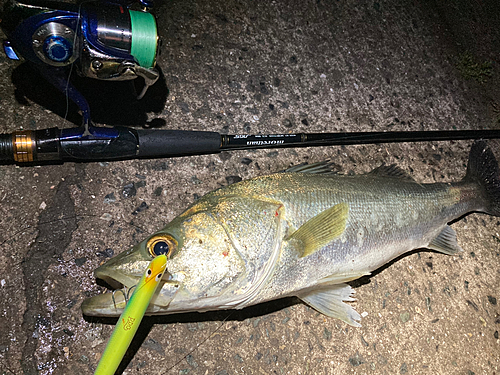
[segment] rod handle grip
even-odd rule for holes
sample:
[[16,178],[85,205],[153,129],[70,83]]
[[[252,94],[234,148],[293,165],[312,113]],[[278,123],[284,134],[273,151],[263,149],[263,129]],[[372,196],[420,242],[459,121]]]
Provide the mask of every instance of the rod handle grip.
[[221,143],[221,136],[218,132],[195,131],[172,130],[137,129],[139,144],[138,157],[164,157],[188,155],[216,153],[220,151]]

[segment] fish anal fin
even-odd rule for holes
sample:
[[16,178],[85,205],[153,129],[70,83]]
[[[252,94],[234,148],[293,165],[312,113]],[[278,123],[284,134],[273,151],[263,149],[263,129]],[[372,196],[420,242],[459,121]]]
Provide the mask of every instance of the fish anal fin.
[[352,296],[355,292],[353,288],[347,284],[341,283],[317,290],[310,291],[298,297],[307,304],[322,314],[339,319],[354,327],[361,327],[360,321],[362,316],[351,306],[345,303],[344,301],[350,302],[355,300]]
[[367,271],[353,271],[351,272],[338,272],[331,275],[318,280],[318,285],[334,285],[342,283],[346,283],[357,279],[364,276],[370,275],[371,273]]
[[451,227],[447,225],[439,234],[439,235],[432,240],[427,247],[431,249],[445,254],[452,255],[463,251],[461,247],[458,245],[457,240],[456,233]]
[[330,242],[341,235],[345,230],[348,215],[349,207],[347,203],[340,203],[327,209],[310,219],[289,236],[287,240],[294,240],[299,242],[300,246],[303,250],[300,256],[305,257],[312,254],[323,247]]

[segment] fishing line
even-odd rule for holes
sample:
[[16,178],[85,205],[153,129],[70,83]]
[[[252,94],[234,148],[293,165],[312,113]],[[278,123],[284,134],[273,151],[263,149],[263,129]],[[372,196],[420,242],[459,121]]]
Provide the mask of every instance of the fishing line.
[[[198,344],[184,356],[172,365],[163,375],[167,374],[176,367],[189,355],[193,353],[215,335],[225,324],[234,312],[235,311],[231,311],[222,321],[222,323],[214,330],[207,335],[207,337]],[[77,218],[98,217],[98,215],[74,215],[37,223],[37,226],[48,224],[53,224],[63,220]],[[19,230],[11,236],[0,243],[0,246],[2,246],[20,233],[30,228],[32,228],[35,226],[29,225],[24,228]],[[145,231],[137,225],[127,222],[123,219],[118,218],[118,220],[123,220],[127,224],[133,227]],[[119,291],[123,293],[123,290],[119,289],[113,292]]]
[[[67,121],[67,117],[69,113],[69,95],[68,93],[70,84],[70,80],[75,62],[73,61],[70,65],[70,69],[68,74],[67,79],[65,90],[66,108],[65,114],[63,118],[63,122],[62,125],[64,125],[64,122]],[[81,20],[81,12],[82,4],[86,3],[84,1],[79,5],[78,10],[77,21],[75,29],[76,30],[73,41],[73,54],[75,53],[75,49],[77,49],[77,46],[78,32]]]
[[132,34],[131,39],[131,50],[130,54],[138,61],[139,65],[145,68],[153,68],[156,54],[157,44],[157,31],[156,24],[154,17],[151,13],[129,10]]
[[69,111],[69,96],[68,92],[69,88],[69,80],[71,76],[74,62],[72,62],[70,67],[69,74],[68,74],[66,86],[65,91],[66,106],[66,110],[62,121],[62,125],[64,126],[64,124],[67,120],[67,118]]

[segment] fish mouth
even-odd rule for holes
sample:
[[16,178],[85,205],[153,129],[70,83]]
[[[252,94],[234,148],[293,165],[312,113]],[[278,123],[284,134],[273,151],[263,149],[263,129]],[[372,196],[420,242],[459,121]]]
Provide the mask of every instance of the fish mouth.
[[133,275],[125,274],[121,272],[112,270],[106,270],[99,267],[94,271],[94,275],[96,279],[104,282],[112,290],[118,290],[126,288],[128,289],[131,288],[137,284],[142,276],[143,275]]
[[[104,317],[119,317],[123,311],[129,298],[142,276],[128,275],[115,270],[103,269],[100,266],[94,273],[97,280],[101,280],[105,282],[110,290],[104,293],[99,294],[84,300],[81,306],[83,314],[87,316]],[[165,310],[168,306],[173,298],[171,291],[173,286],[177,289],[178,285],[170,280],[172,276],[165,270],[164,274],[146,312],[146,315],[158,314]]]

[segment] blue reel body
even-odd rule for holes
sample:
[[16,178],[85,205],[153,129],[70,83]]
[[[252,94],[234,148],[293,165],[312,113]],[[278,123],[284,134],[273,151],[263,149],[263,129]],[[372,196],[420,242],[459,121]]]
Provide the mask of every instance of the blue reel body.
[[[36,0],[26,0],[20,1],[10,0],[4,7],[2,18],[0,25],[8,38],[3,44],[5,53],[10,59],[17,60],[23,59],[35,65],[41,74],[78,105],[83,115],[83,125],[87,134],[91,123],[89,106],[84,97],[66,80],[68,67],[74,63],[78,75],[103,80],[130,80],[139,77],[144,78],[145,85],[139,99],[143,96],[147,88],[158,80],[159,74],[154,66],[157,53],[158,39],[156,32],[156,20],[148,13],[138,12],[146,21],[137,26],[147,31],[148,39],[144,41],[152,47],[146,52],[133,47],[133,38],[132,11],[127,3],[87,2],[77,5],[52,1]],[[144,60],[144,55],[149,53],[148,59]]]
[[55,9],[50,6],[60,5],[52,2],[22,3],[11,1],[5,5],[1,26],[8,38],[8,42],[3,45],[8,57],[14,52],[18,59],[22,58],[36,64],[47,64],[55,66],[64,66],[74,61],[76,56],[73,52],[78,20],[78,6],[66,4]]

